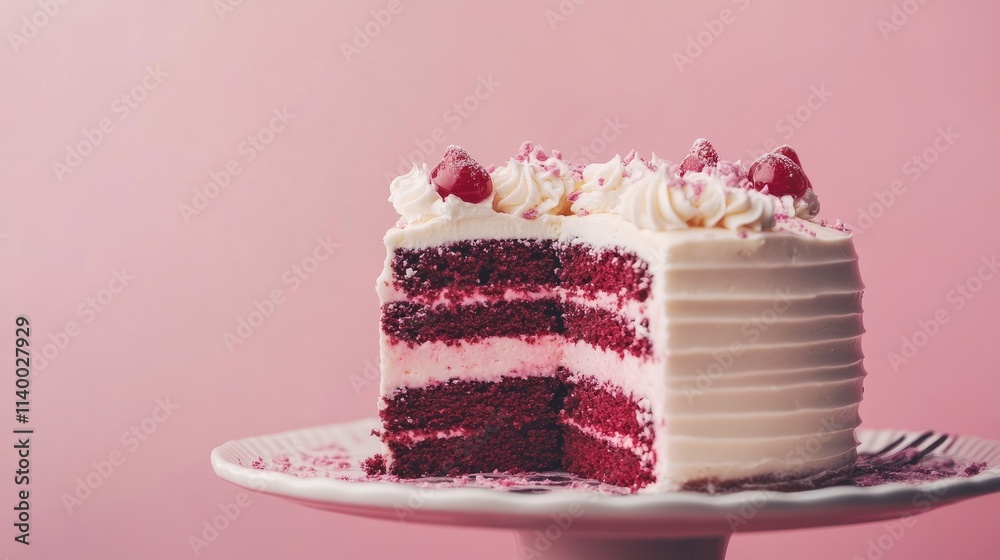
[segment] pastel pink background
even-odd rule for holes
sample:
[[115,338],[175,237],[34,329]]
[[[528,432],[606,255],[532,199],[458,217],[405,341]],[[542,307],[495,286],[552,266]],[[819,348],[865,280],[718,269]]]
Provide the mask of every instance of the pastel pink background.
[[[36,352],[74,320],[80,332],[33,377],[33,546],[12,544],[13,450],[0,444],[0,558],[186,558],[194,555],[188,540],[241,491],[213,476],[209,450],[229,439],[374,415],[377,385],[356,392],[349,379],[377,357],[377,302],[372,286],[384,256],[380,236],[395,221],[384,176],[439,127],[446,138],[432,147],[435,159],[449,142],[463,145],[482,162],[501,162],[526,138],[571,153],[601,135],[607,118],[627,125],[599,159],[633,148],[678,160],[697,136],[709,137],[724,156],[736,159],[771,138],[795,145],[823,202],[822,216],[859,224],[859,209],[879,204],[895,179],[906,187],[857,238],[866,285],[867,392],[863,412],[866,427],[926,428],[1000,438],[995,360],[1000,279],[986,282],[968,305],[957,311],[947,294],[998,251],[1000,194],[994,176],[1000,114],[995,101],[1000,52],[995,25],[1000,8],[991,2],[926,2],[886,39],[877,24],[909,1],[807,2],[788,1],[583,2],[553,29],[545,14],[560,2],[410,2],[349,62],[341,48],[386,0],[246,2],[221,16],[210,0],[72,2],[62,7],[26,43],[10,40],[41,7],[37,0],[7,0],[0,9],[0,235],[3,346],[13,344],[13,317],[30,315]],[[507,532],[414,526],[322,513],[255,495],[247,509],[199,556],[207,558],[514,558],[514,540]],[[999,495],[924,515],[883,558],[997,558]],[[730,558],[860,558],[886,528],[872,525],[735,537]],[[284,303],[232,353],[222,339],[274,289],[285,289]],[[950,319],[909,362],[893,370],[887,356],[942,307]],[[62,499],[115,450],[126,458],[88,499],[68,513]],[[328,236],[341,247],[293,292],[281,276]],[[52,166],[106,117],[115,126],[78,167],[58,178]],[[234,158],[242,172],[188,222],[179,209]],[[249,163],[239,145],[284,106],[296,117]],[[726,8],[734,17],[691,63],[679,70],[672,57]],[[158,397],[180,406],[133,453],[121,435],[152,415]],[[932,145],[941,127],[960,135],[917,180],[903,165]],[[99,312],[82,311],[122,267],[135,278]],[[491,76],[500,85],[465,119],[446,114]],[[168,74],[126,113],[118,98],[140,84],[149,65]],[[822,104],[816,96],[797,129],[784,117],[808,103],[813,87],[833,92]],[[0,410],[13,416],[12,376],[5,372]]]

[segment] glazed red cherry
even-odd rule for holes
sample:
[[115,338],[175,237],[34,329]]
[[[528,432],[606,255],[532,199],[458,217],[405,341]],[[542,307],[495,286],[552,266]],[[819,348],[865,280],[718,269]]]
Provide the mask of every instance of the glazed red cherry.
[[748,172],[748,178],[754,189],[761,191],[766,187],[769,194],[776,196],[790,195],[796,198],[802,196],[810,184],[801,168],[790,158],[784,155],[772,152],[760,156],[751,166]]
[[777,154],[782,155],[790,159],[797,165],[802,169],[802,165],[798,157],[796,152],[789,145],[783,145],[771,151]]
[[431,182],[435,185],[440,196],[444,198],[453,194],[465,202],[478,203],[487,199],[493,192],[492,182],[489,173],[460,147],[452,145],[448,147],[441,161],[432,171],[430,177]]
[[701,171],[707,166],[717,166],[719,157],[716,151],[709,141],[703,138],[699,138],[694,143],[688,154],[681,163],[679,170],[681,176],[690,171],[695,172]]
[[[772,151],[774,153],[786,156],[802,169],[804,174],[804,169],[794,149],[787,145],[782,145]],[[806,189],[811,188],[811,183],[806,175]]]

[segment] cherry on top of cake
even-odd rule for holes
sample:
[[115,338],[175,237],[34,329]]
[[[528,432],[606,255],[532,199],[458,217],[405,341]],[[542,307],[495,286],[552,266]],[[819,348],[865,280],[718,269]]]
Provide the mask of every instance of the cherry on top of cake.
[[[796,152],[789,145],[783,145],[757,158],[746,172],[742,171],[740,163],[720,162],[719,154],[708,140],[699,137],[674,172],[679,178],[690,172],[701,172],[708,168],[736,169],[745,176],[746,183],[745,187],[778,197],[789,195],[799,200],[811,186]],[[464,201],[475,204],[483,201],[493,193],[493,186],[489,170],[481,165],[459,146],[451,145],[446,150],[441,160],[434,168],[430,175],[430,179],[443,199],[453,194]],[[561,152],[554,150],[550,156],[539,146],[528,141],[523,143],[514,157],[515,161],[534,164],[558,177],[567,168],[577,180],[583,179],[583,172],[587,164],[563,162]],[[666,161],[645,161],[633,150],[620,161],[626,166],[636,158],[652,171],[656,171],[659,166],[672,166]],[[605,178],[599,178],[599,183],[603,185]],[[559,160],[558,164],[550,161],[550,159]],[[624,171],[623,176],[628,177],[628,172]]]
[[464,150],[457,146],[451,145],[447,149],[441,161],[433,170],[430,175],[430,180],[436,187],[439,194],[443,199],[452,194],[466,202],[476,204],[487,199],[493,192],[492,181],[489,173]]
[[703,138],[699,138],[694,143],[691,149],[680,165],[679,171],[679,175],[682,176],[690,171],[697,172],[703,171],[704,167],[712,167],[717,166],[719,162],[719,155],[709,141]]
[[796,152],[789,145],[783,145],[771,152],[760,156],[751,166],[748,172],[748,179],[756,190],[779,196],[790,195],[797,199],[802,197],[811,186],[810,182],[804,172]]
[[[624,157],[615,154],[608,162],[569,162],[556,149],[547,154],[539,145],[526,141],[504,165],[484,167],[462,148],[450,145],[432,170],[415,165],[411,172],[393,181],[391,201],[403,217],[402,224],[426,221],[435,217],[485,217],[495,213],[508,214],[531,220],[547,214],[558,216],[601,214],[617,214],[643,229],[713,228],[718,227],[742,231],[774,230],[776,222],[788,224],[780,229],[799,229],[818,214],[819,204],[795,150],[785,144],[757,158],[748,169],[738,160],[733,162],[722,159],[710,141],[699,137],[678,165],[653,155],[646,161],[633,150]],[[834,229],[847,229],[834,224]]]

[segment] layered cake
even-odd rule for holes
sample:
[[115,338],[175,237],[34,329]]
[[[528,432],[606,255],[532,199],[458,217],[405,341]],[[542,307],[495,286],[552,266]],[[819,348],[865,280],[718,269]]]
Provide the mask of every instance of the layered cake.
[[698,140],[680,164],[631,154],[596,163],[571,163],[528,142],[504,165],[486,169],[455,145],[433,169],[421,164],[392,182],[390,200],[402,218],[386,235],[387,258],[376,288],[381,302],[381,439],[385,452],[365,462],[366,469],[406,478],[474,473],[562,471],[643,492],[753,488],[799,489],[831,483],[848,474],[856,458],[858,410],[863,390],[861,280],[850,233],[840,224],[817,220],[818,200],[795,152],[785,145],[749,166],[720,160],[710,142]]

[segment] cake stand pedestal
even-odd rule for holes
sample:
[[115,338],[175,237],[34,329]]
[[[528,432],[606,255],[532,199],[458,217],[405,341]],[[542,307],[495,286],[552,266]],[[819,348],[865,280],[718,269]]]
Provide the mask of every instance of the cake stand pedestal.
[[[687,492],[623,495],[620,489],[604,487],[559,473],[526,477],[495,475],[410,481],[366,478],[359,467],[360,461],[380,451],[378,441],[369,434],[379,421],[371,418],[349,423],[323,426],[228,442],[212,451],[211,461],[218,476],[237,485],[327,511],[407,522],[514,530],[517,536],[518,553],[523,560],[622,560],[723,560],[730,537],[741,532],[780,530],[874,522],[920,514],[942,506],[1000,490],[1000,442],[957,435],[935,451],[932,458],[956,460],[959,464],[986,463],[990,468],[969,477],[963,473],[920,484],[885,484],[864,488],[846,485],[799,492],[749,491],[720,495]],[[915,437],[915,433],[892,430],[859,430],[860,452],[873,452],[902,436]]]
[[691,538],[659,539],[610,538],[590,537],[566,537],[552,542],[550,547],[542,551],[537,542],[542,539],[536,531],[520,531],[516,533],[520,559],[542,558],[547,560],[724,560],[730,536]]

